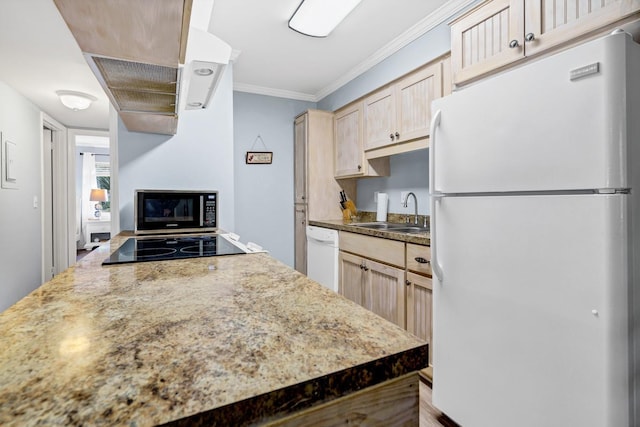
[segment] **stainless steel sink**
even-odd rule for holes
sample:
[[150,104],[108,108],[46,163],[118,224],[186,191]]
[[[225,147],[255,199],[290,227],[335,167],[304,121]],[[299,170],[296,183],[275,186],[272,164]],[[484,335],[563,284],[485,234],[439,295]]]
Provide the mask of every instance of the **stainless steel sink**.
[[376,222],[375,222],[371,222],[367,223],[354,223],[350,225],[371,229],[382,230],[405,233],[420,233],[427,232],[430,230],[425,227],[421,227],[416,225],[403,223]]

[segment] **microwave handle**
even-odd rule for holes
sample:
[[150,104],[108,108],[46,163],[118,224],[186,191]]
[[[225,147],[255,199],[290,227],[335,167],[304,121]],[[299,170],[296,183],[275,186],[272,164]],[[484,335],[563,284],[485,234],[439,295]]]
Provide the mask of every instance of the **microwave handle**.
[[202,195],[200,195],[200,200],[199,219],[199,224],[201,228],[204,224],[204,219],[205,205],[204,196]]

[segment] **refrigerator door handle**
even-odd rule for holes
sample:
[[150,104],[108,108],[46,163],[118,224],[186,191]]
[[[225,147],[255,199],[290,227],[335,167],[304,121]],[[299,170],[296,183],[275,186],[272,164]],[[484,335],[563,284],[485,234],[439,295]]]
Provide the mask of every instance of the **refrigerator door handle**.
[[429,179],[430,183],[430,192],[432,195],[436,193],[435,180],[435,160],[436,138],[436,128],[440,125],[441,117],[441,110],[437,110],[434,114],[431,121],[430,126],[430,131],[429,136],[430,140],[429,155],[429,167],[430,175]]
[[437,110],[434,114],[430,126],[430,146],[429,150],[430,192],[430,224],[431,256],[432,274],[443,284],[443,271],[438,261],[437,254],[436,221],[436,203],[443,195],[436,192],[435,179],[435,160],[436,138],[436,128],[440,125],[441,115],[441,110]]
[[431,202],[430,233],[431,259],[432,273],[439,281],[441,285],[444,281],[442,269],[438,260],[438,256],[437,245],[438,247],[436,232],[437,228],[436,211],[436,203],[440,201],[443,196],[440,194],[431,194],[430,200]]

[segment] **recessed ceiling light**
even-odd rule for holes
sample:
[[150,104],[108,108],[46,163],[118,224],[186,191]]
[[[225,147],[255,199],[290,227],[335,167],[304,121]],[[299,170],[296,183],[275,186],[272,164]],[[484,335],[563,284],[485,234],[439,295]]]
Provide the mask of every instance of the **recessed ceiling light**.
[[84,93],[80,92],[63,90],[56,91],[56,92],[62,104],[66,107],[75,111],[88,109],[92,102],[97,101],[97,98],[91,95]]
[[289,27],[294,30],[305,35],[316,37],[327,37],[333,30],[362,0],[302,0],[302,1],[292,16],[289,21]]
[[212,74],[213,74],[213,70],[209,68],[200,68],[194,70],[194,73],[199,76],[208,76]]
[[191,107],[198,108],[198,107],[202,107],[202,102],[189,102],[187,105]]

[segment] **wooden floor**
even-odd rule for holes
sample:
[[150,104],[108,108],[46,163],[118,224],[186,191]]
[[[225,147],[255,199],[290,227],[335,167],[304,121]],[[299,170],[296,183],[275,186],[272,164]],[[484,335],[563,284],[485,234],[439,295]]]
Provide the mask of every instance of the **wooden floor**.
[[431,382],[432,374],[430,369],[429,371],[421,373],[420,378],[419,392],[420,396],[420,400],[419,427],[459,427],[459,425],[453,421],[432,405],[432,393]]

